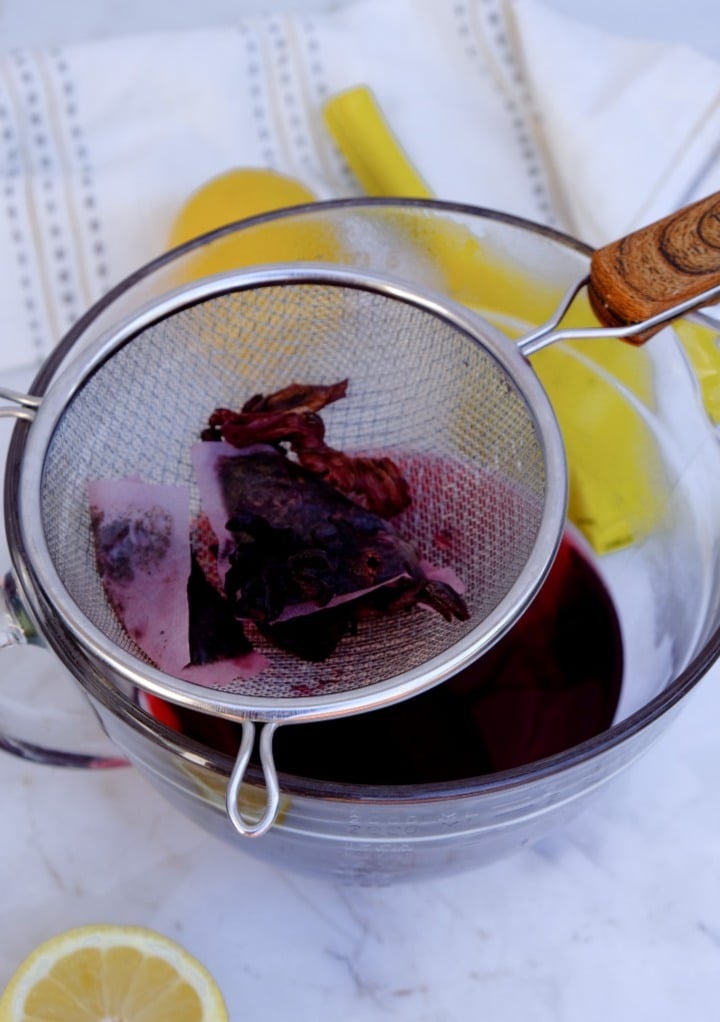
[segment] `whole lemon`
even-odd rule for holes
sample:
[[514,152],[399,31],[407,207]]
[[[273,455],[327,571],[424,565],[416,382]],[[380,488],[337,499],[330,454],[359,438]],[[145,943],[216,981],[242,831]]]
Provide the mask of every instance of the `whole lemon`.
[[[179,211],[169,234],[169,247],[174,247],[222,226],[267,212],[316,201],[316,197],[305,185],[292,178],[269,169],[255,168],[236,168],[212,178],[195,191]],[[312,217],[312,222],[300,218],[264,224],[235,231],[195,251],[182,262],[180,270],[181,281],[186,281],[246,266],[301,260],[338,261],[340,250],[335,231],[329,226]]]

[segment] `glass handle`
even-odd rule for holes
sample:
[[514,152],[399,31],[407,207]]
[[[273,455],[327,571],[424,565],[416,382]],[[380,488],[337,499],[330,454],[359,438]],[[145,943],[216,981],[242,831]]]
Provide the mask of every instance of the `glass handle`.
[[[127,760],[117,755],[110,740],[101,735],[102,741],[96,751],[74,750],[72,735],[68,734],[68,749],[44,745],[47,729],[41,706],[28,704],[22,706],[22,713],[13,712],[11,702],[0,695],[0,749],[33,763],[88,769],[103,769],[130,765]],[[44,643],[24,608],[13,575],[8,573],[0,582],[0,648],[31,646],[44,647]],[[92,708],[86,705],[87,718],[92,717]],[[29,734],[25,734],[28,719],[31,725]],[[68,733],[72,718],[67,717]]]

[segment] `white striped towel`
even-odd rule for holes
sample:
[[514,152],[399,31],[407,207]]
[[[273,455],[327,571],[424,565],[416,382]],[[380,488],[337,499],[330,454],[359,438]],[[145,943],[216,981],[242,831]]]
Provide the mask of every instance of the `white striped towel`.
[[171,221],[188,195],[207,178],[235,166],[268,166],[300,178],[321,198],[357,194],[357,186],[324,129],[319,111],[327,95],[362,82],[370,85],[413,162],[439,197],[502,209],[563,228],[596,244],[720,186],[720,67],[684,47],[618,39],[560,17],[533,0],[360,0],[322,15],[274,14],[198,31],[115,38],[40,52],[16,51],[0,57],[0,370],[39,362],[69,326],[106,288],[163,250]]

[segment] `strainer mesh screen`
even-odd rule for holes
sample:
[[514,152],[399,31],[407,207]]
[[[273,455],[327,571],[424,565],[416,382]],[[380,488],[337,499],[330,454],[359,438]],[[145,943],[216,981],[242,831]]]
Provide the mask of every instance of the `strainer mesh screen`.
[[348,396],[323,410],[328,444],[348,452],[383,452],[404,466],[413,490],[414,504],[395,521],[396,528],[433,564],[451,566],[464,584],[470,621],[450,623],[421,608],[362,625],[358,635],[345,639],[326,663],[310,664],[265,646],[272,665],[254,680],[232,682],[238,695],[280,697],[298,691],[337,692],[383,681],[436,656],[482,622],[512,587],[532,552],[544,504],[544,461],[533,417],[503,367],[484,348],[442,316],[374,289],[292,281],[224,294],[172,313],[126,342],[84,381],[63,412],[47,451],[42,484],[43,523],[53,564],[72,599],[111,642],[137,653],[105,599],[95,564],[87,497],[87,481],[138,475],[150,482],[193,484],[189,451],[214,407],[240,407],[253,393],[268,393],[294,382],[326,384],[349,378]]

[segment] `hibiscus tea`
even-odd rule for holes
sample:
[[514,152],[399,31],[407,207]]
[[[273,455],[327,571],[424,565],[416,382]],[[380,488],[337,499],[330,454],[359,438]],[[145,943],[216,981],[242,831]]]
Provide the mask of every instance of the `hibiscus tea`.
[[[566,534],[546,582],[534,602],[506,636],[476,662],[436,688],[389,708],[331,721],[279,727],[274,740],[275,761],[280,772],[308,778],[367,785],[402,785],[447,782],[517,767],[560,752],[601,732],[612,724],[619,698],[623,667],[623,653],[617,614],[603,581],[572,538]],[[149,699],[150,710],[171,727],[219,751],[233,755],[239,746],[240,728],[224,720]]]

